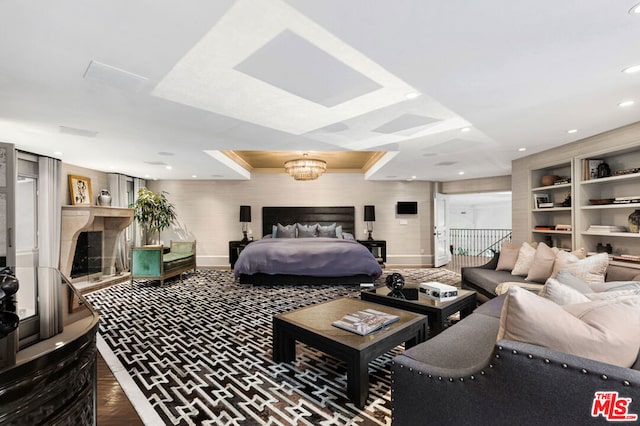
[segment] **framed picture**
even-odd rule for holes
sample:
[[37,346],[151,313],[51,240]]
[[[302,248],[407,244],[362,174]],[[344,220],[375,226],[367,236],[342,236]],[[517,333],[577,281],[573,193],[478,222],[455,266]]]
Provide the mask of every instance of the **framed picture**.
[[549,195],[547,194],[534,194],[534,207],[537,209],[546,207],[550,207],[548,205],[550,202]]
[[68,175],[71,203],[73,205],[91,205],[91,182],[90,178],[74,175]]

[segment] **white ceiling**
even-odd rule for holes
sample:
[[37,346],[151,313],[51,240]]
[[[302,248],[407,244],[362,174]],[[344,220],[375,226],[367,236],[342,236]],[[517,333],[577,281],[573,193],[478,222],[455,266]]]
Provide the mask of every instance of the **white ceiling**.
[[[640,0],[497,1],[435,0],[284,0],[154,1],[8,0],[0,2],[0,141],[14,143],[19,149],[59,158],[68,163],[99,170],[162,179],[245,179],[251,175],[230,164],[219,150],[283,150],[308,151],[370,150],[391,152],[365,178],[379,180],[411,178],[444,181],[510,174],[511,160],[640,120],[640,73],[624,74],[623,68],[640,64],[640,16],[627,13]],[[618,102],[636,99],[636,105],[620,109]],[[413,92],[420,96],[409,100],[406,95]]]

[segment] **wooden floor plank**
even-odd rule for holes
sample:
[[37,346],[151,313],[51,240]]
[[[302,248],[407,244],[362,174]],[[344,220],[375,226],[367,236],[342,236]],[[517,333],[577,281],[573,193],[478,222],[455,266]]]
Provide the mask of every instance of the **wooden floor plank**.
[[101,355],[98,352],[97,371],[97,424],[100,426],[120,426],[124,425],[131,426],[143,425],[143,423]]

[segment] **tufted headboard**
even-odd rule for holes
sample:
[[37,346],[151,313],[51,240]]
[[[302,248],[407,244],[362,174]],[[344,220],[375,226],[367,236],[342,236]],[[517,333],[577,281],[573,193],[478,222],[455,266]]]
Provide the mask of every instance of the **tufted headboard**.
[[322,225],[328,225],[335,223],[343,227],[343,232],[352,233],[355,237],[355,207],[262,207],[262,221],[263,231],[262,235],[266,235],[272,233],[272,226],[278,224],[287,225],[296,223],[307,224],[312,224],[319,223]]

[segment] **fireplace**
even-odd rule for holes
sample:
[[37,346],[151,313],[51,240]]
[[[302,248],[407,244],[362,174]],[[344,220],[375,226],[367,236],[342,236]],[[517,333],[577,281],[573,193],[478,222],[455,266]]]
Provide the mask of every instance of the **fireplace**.
[[86,232],[81,232],[78,237],[71,271],[71,278],[83,277],[95,274],[102,274],[102,231],[88,231]]
[[[112,207],[94,206],[77,206],[62,206],[62,220],[60,258],[60,271],[74,283],[92,275],[111,276],[115,274],[115,260],[117,243],[122,231],[133,221],[133,209]],[[86,242],[82,238],[87,238]]]

